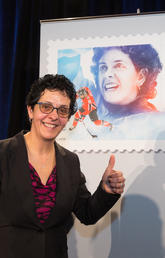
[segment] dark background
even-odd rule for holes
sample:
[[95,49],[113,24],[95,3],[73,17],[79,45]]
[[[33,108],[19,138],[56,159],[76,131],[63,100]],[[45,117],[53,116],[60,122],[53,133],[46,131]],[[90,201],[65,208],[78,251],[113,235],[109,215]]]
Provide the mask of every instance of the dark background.
[[165,0],[91,0],[11,0],[0,0],[0,139],[12,136],[21,130],[26,129],[28,124],[26,116],[25,97],[30,86],[33,81],[38,78],[39,74],[40,29],[40,20],[49,19],[53,19],[73,17],[95,16],[106,15],[118,15],[130,13],[136,13],[138,8],[140,9],[141,13],[165,11]]

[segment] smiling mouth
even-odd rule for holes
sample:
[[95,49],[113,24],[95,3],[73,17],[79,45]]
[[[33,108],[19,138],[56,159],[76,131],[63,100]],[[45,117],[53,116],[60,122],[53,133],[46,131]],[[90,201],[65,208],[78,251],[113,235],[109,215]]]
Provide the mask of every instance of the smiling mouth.
[[44,125],[49,128],[54,128],[58,126],[54,124],[51,124],[43,122]]
[[104,89],[107,91],[108,90],[115,90],[120,86],[118,84],[114,83],[107,83],[104,85]]

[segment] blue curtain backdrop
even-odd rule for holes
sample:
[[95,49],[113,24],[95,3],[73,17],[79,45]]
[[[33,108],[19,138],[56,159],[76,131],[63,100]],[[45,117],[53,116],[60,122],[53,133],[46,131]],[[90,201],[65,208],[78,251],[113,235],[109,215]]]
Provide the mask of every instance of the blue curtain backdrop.
[[24,128],[28,128],[28,124],[26,120],[26,116],[25,97],[31,84],[39,76],[39,60],[40,38],[40,20],[45,19],[52,19],[72,17],[94,16],[132,13],[136,13],[138,8],[139,8],[141,12],[152,12],[165,11],[165,0],[105,0],[82,0],[81,5],[79,0],[34,0],[0,0],[0,139],[12,136]]

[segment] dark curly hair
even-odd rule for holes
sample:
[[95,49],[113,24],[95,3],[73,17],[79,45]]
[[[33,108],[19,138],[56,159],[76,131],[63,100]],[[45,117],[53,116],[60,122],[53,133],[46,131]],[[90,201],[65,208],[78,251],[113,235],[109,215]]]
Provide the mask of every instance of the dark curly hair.
[[147,72],[146,80],[140,89],[139,95],[142,97],[149,99],[150,98],[154,98],[156,94],[156,78],[158,74],[162,69],[162,65],[160,61],[159,56],[156,50],[149,44],[145,44],[141,45],[135,45],[119,46],[103,47],[99,47],[93,48],[94,53],[92,61],[93,61],[93,66],[91,66],[91,72],[93,73],[96,84],[97,86],[98,84],[98,64],[100,59],[105,53],[114,49],[118,50],[128,55],[132,61],[134,65],[136,70],[139,71],[142,69],[147,69],[148,73]]
[[70,100],[70,111],[69,118],[75,113],[77,109],[76,106],[76,92],[73,84],[68,78],[63,75],[59,75],[57,74],[55,75],[49,74],[46,75],[34,81],[26,98],[26,105],[31,106],[32,110],[34,107],[34,106],[38,101],[46,89],[52,91],[58,90],[59,91],[66,93]]

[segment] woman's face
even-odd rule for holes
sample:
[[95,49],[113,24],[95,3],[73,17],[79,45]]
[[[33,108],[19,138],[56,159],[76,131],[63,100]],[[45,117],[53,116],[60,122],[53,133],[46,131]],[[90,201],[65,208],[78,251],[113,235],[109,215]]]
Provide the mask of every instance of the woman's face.
[[[42,113],[39,107],[39,104],[35,104],[33,111],[29,105],[27,108],[29,117],[32,121],[31,129],[31,133],[39,139],[46,140],[54,140],[61,131],[65,126],[68,121],[68,117],[64,118],[60,117],[57,113],[57,110],[55,109],[50,113],[48,114]],[[42,95],[41,96],[38,102],[42,102],[51,104],[55,107],[59,108],[61,106],[68,108],[70,108],[70,101],[69,97],[62,92],[57,90],[55,91],[51,91],[46,89]]]
[[142,79],[139,74],[136,70],[134,65],[128,55],[119,50],[115,49],[113,49],[108,51],[103,55],[99,61],[99,71],[98,73],[99,85],[101,93],[105,101],[112,104],[116,104],[125,105],[130,103],[136,99],[138,92],[138,85],[140,88],[142,80]]

